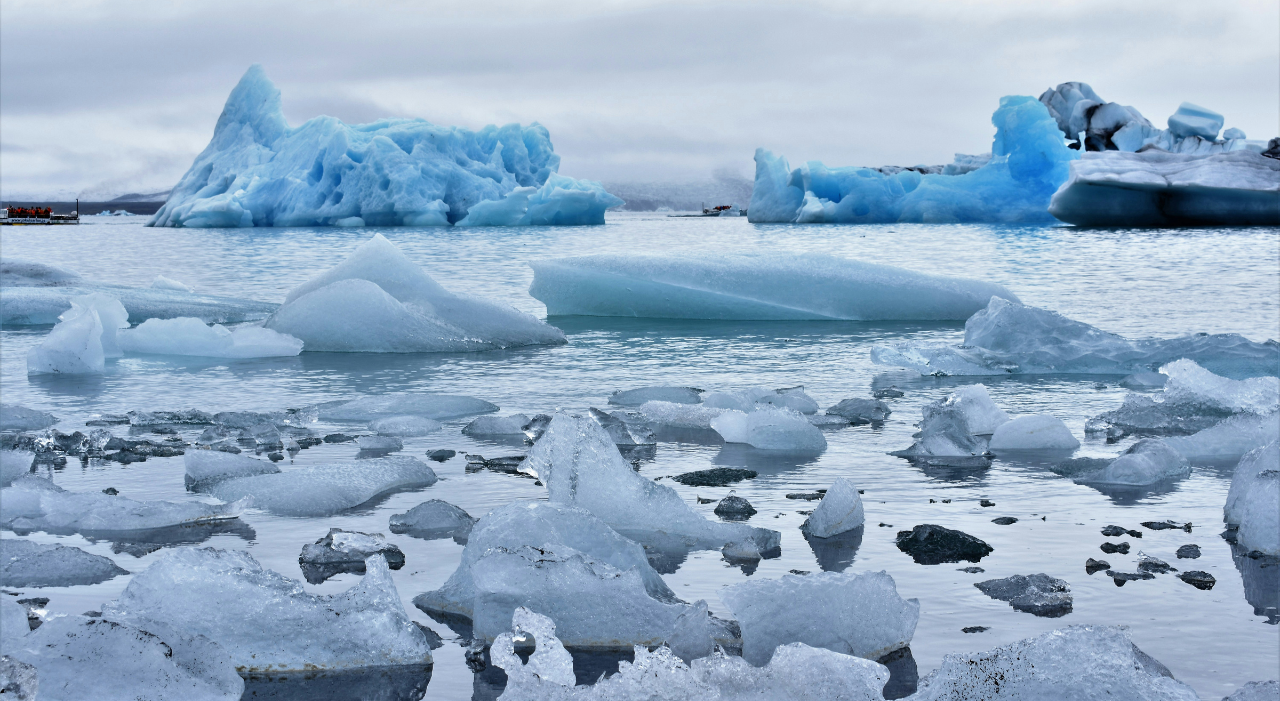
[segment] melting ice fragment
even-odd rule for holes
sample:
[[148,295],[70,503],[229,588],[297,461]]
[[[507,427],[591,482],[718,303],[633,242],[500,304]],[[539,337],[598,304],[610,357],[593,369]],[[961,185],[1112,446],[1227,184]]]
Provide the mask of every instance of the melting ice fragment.
[[857,489],[848,478],[837,478],[825,494],[817,507],[800,528],[805,534],[820,538],[829,538],[850,531],[863,525],[865,520],[863,505]]
[[391,515],[389,522],[389,530],[393,533],[402,533],[425,539],[452,537],[465,544],[476,520],[461,508],[441,500],[432,499],[417,505],[405,513]]
[[183,455],[187,488],[199,490],[215,482],[227,479],[262,474],[279,473],[280,469],[272,462],[216,450],[189,450]]
[[907,449],[890,453],[902,457],[936,461],[940,464],[968,465],[972,460],[985,460],[988,441],[983,436],[992,434],[1009,420],[1009,416],[992,401],[984,385],[977,384],[960,388],[945,398],[922,407],[921,431],[915,435],[915,442]]
[[608,400],[609,404],[632,407],[637,407],[649,402],[658,402],[682,404],[702,404],[702,390],[689,387],[666,386],[639,387],[631,390],[619,390],[612,393]]
[[819,453],[827,447],[827,441],[819,429],[812,425],[801,413],[788,409],[762,408],[748,413],[730,409],[711,419],[709,424],[728,443],[744,443],[763,450],[798,453]]
[[1126,486],[1144,486],[1184,478],[1190,474],[1191,469],[1186,459],[1163,440],[1155,439],[1145,439],[1136,443],[1104,468],[1077,476],[1075,481],[1092,484]]
[[468,423],[462,430],[463,434],[480,437],[501,437],[499,436],[525,438],[523,427],[529,423],[530,417],[523,414],[514,414],[506,417],[492,416],[480,416]]
[[378,496],[392,492],[427,487],[437,482],[437,476],[431,468],[416,458],[405,456],[396,456],[351,462],[304,466],[273,474],[261,474],[223,480],[209,486],[207,492],[225,502],[251,498],[253,506],[277,515],[296,516],[322,516],[334,514],[363,504]]
[[312,584],[318,584],[342,572],[365,573],[367,560],[376,555],[384,558],[388,567],[393,570],[401,569],[405,563],[404,553],[395,545],[388,543],[384,535],[347,531],[337,528],[330,528],[329,533],[315,542],[304,545],[299,558],[299,564],[307,581]]
[[292,336],[257,326],[244,326],[229,330],[219,324],[208,326],[200,319],[189,317],[168,319],[149,319],[135,328],[120,332],[120,348],[131,353],[225,358],[285,357],[298,355],[303,349],[303,342]]
[[46,428],[58,423],[59,419],[49,413],[13,404],[0,404],[0,430],[32,431]]
[[43,531],[60,534],[80,533],[89,535],[183,527],[237,518],[244,507],[243,502],[218,505],[197,502],[135,501],[124,497],[96,492],[80,493],[67,491],[42,478],[28,475],[17,480],[10,486],[0,491],[0,526],[19,532]]
[[989,448],[994,451],[1041,450],[1074,450],[1080,446],[1079,441],[1074,437],[1061,419],[1047,415],[1018,416],[996,428],[989,442]]
[[1070,587],[1065,581],[1040,573],[1028,576],[1016,575],[1001,579],[995,579],[974,583],[975,587],[994,599],[1009,602],[1014,609],[1030,613],[1037,616],[1054,618],[1064,616],[1072,611],[1073,602]]
[[43,545],[22,539],[6,538],[0,540],[0,586],[20,588],[27,587],[61,587],[79,585],[97,584],[128,572],[114,563],[110,558],[94,555],[78,548],[60,545]]

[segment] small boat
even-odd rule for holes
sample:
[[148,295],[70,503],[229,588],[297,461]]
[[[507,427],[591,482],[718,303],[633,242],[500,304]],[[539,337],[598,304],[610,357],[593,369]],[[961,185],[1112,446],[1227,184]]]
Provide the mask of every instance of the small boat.
[[56,214],[48,207],[12,207],[0,208],[0,225],[74,225],[79,224],[79,204],[77,199],[76,212],[65,214]]

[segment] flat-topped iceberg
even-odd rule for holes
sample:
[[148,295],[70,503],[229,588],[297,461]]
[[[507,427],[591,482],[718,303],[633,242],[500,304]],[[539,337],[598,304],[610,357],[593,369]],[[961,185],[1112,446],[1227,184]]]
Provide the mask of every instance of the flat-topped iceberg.
[[40,531],[58,534],[116,534],[124,532],[186,527],[194,525],[238,518],[244,507],[244,503],[210,504],[199,502],[135,501],[122,496],[105,494],[101,492],[70,492],[41,477],[25,476],[0,491],[0,527],[22,533]]
[[520,346],[565,343],[564,333],[537,319],[503,304],[478,297],[448,292],[381,234],[377,234],[338,265],[290,291],[283,305],[265,321],[265,327],[301,339],[308,351],[412,353],[417,352],[453,352],[487,350]]
[[181,548],[165,554],[144,571],[135,575],[118,599],[103,606],[104,618],[145,628],[152,620],[185,634],[203,636],[224,648],[241,674],[344,670],[370,667],[431,664],[432,658],[424,633],[408,618],[382,556],[369,558],[365,576],[348,591],[327,597],[308,594],[300,582],[264,568],[248,552],[202,548]]
[[667,255],[600,255],[530,261],[535,274],[529,294],[546,304],[549,316],[564,315],[739,320],[963,320],[984,307],[993,295],[1015,301],[1019,299],[1002,285],[976,280],[919,273],[906,269],[812,253],[738,254],[707,258]]
[[1237,334],[1198,334],[1169,339],[1154,338],[1131,340],[1055,313],[993,296],[987,306],[966,321],[964,342],[958,345],[908,343],[873,347],[870,358],[877,364],[913,368],[928,376],[1074,373],[1127,375],[1138,371],[1151,371],[1183,357],[1218,375],[1235,379],[1280,374],[1280,344],[1273,340],[1258,343]]
[[323,464],[294,468],[284,472],[238,477],[217,482],[207,487],[207,492],[224,501],[233,501],[250,498],[253,506],[277,515],[298,516],[322,516],[334,514],[360,505],[382,495],[397,491],[421,488],[434,484],[438,478],[432,469],[418,459],[406,456],[396,456],[343,463]]
[[604,210],[624,203],[593,181],[578,181],[556,174],[561,158],[554,153],[547,130],[539,124],[490,126],[478,131],[434,125],[421,119],[385,119],[362,125],[349,125],[331,117],[319,116],[291,129],[283,116],[280,93],[259,65],[252,65],[232,91],[219,118],[211,141],[147,225],[181,227],[327,226],[447,226],[461,220],[470,225],[553,225],[604,224]]
[[120,348],[129,353],[228,358],[284,357],[298,355],[303,349],[303,342],[291,336],[258,326],[243,326],[230,330],[219,324],[207,325],[201,320],[193,317],[179,317],[171,319],[150,319],[136,327],[118,332]]
[[38,544],[24,539],[5,538],[0,540],[0,586],[11,587],[61,587],[77,585],[96,584],[129,572],[108,558],[99,556],[71,546]]

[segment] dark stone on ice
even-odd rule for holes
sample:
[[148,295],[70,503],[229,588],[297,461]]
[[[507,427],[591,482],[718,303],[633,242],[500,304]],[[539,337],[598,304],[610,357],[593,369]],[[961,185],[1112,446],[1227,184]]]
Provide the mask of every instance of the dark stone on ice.
[[823,498],[824,494],[820,492],[807,492],[805,493],[788,493],[784,496],[788,499],[797,500],[806,500],[808,501],[819,500]]
[[1178,571],[1165,562],[1156,558],[1145,556],[1140,559],[1138,565],[1138,569],[1142,571],[1157,574],[1167,573],[1171,571]]
[[1111,566],[1108,562],[1092,559],[1094,558],[1088,558],[1085,564],[1086,573],[1091,575],[1101,570],[1109,570]]
[[1191,532],[1192,528],[1192,523],[1179,524],[1169,520],[1161,522],[1150,521],[1140,523],[1144,527],[1153,530],[1158,530],[1181,529],[1187,532]]
[[997,504],[987,499],[983,499],[979,502],[981,507],[993,507]]
[[800,570],[796,569],[792,569],[788,572],[795,575],[806,575],[810,573],[809,571]]
[[747,500],[731,494],[720,501],[714,510],[715,514],[725,520],[744,520],[748,519],[757,512]]
[[746,479],[751,479],[757,477],[757,472],[753,470],[730,468],[714,468],[686,473],[672,477],[673,481],[689,486],[704,487],[714,487],[727,486]]
[[1180,559],[1196,559],[1200,557],[1201,553],[1198,545],[1192,544],[1187,544],[1178,548],[1175,555]]
[[1216,579],[1209,573],[1202,571],[1189,571],[1175,575],[1181,580],[1201,590],[1211,590],[1216,583]]
[[109,495],[117,495],[119,494],[118,490],[113,487],[109,487],[102,490],[102,493]]
[[1109,542],[1105,542],[1099,547],[1103,552],[1109,554],[1119,553],[1124,554],[1128,554],[1130,547],[1128,542],[1123,542],[1117,545]]
[[449,449],[437,449],[426,452],[426,456],[430,459],[439,462],[444,462],[456,456],[456,451]]
[[310,584],[319,584],[331,577],[344,572],[364,573],[366,569],[365,560],[378,553],[384,557],[390,570],[401,569],[405,563],[404,553],[394,544],[386,543],[380,534],[371,534],[347,531],[331,527],[329,533],[314,543],[305,545],[299,557],[299,563],[305,578]]
[[969,567],[960,568],[956,571],[960,571],[972,574],[981,573],[985,572],[984,568],[977,566],[967,566]]
[[989,627],[985,626],[971,626],[962,628],[962,632],[968,634],[979,633],[984,632],[990,629]]
[[332,444],[349,442],[355,440],[358,436],[341,433],[331,433],[333,434],[328,434],[323,437],[323,442]]
[[1030,576],[1018,575],[975,583],[975,587],[992,598],[1008,602],[1015,609],[1041,617],[1056,618],[1072,612],[1072,597],[1069,585],[1064,581],[1039,572]]
[[1011,525],[1018,522],[1018,519],[1014,517],[1009,517],[999,517],[992,520],[992,523],[999,525]]
[[901,398],[906,394],[894,386],[889,387],[876,390],[873,391],[873,397],[878,399],[895,398]]
[[899,531],[896,540],[898,548],[911,556],[917,564],[931,565],[961,561],[978,562],[985,556],[993,552],[993,548],[981,540],[963,532],[931,524],[916,525],[911,531]]
[[1147,572],[1129,573],[1118,572],[1108,569],[1105,574],[1113,579],[1117,587],[1123,586],[1127,581],[1144,580],[1149,580],[1155,578],[1153,574]]
[[1128,531],[1124,528],[1116,525],[1109,525],[1101,529],[1101,534],[1107,537],[1116,537],[1125,535]]

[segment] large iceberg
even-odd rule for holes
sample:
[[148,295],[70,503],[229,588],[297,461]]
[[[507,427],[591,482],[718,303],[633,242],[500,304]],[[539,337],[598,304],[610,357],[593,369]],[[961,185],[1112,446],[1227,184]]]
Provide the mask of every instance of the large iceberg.
[[303,342],[291,336],[258,326],[243,326],[230,330],[219,324],[207,325],[200,319],[191,317],[180,317],[171,319],[150,319],[135,328],[118,332],[121,350],[132,353],[225,358],[285,357],[298,355],[303,349]]
[[906,343],[873,347],[870,358],[877,364],[911,368],[933,376],[1077,373],[1126,375],[1141,371],[1151,371],[1183,357],[1218,375],[1235,379],[1280,374],[1280,342],[1254,342],[1237,334],[1198,334],[1169,339],[1154,338],[1131,340],[1047,310],[1027,306],[994,296],[987,306],[966,321],[964,343],[957,345]]
[[370,557],[365,576],[348,591],[330,596],[318,596],[307,593],[301,583],[264,568],[247,552],[204,548],[182,548],[167,553],[142,572],[135,575],[118,599],[103,606],[105,618],[144,628],[154,621],[186,634],[206,637],[226,650],[240,673],[283,673],[408,665],[431,665],[432,659],[424,633],[408,618],[382,556]]
[[209,493],[224,501],[232,502],[249,497],[253,506],[277,515],[300,516],[322,516],[334,514],[363,504],[378,496],[397,491],[427,487],[438,481],[434,471],[418,459],[406,456],[398,456],[343,463],[313,465],[291,469],[285,472],[237,477],[220,481],[206,487]]
[[259,65],[252,65],[232,91],[219,118],[212,139],[148,224],[153,226],[194,227],[313,226],[446,226],[462,220],[471,225],[551,225],[604,224],[604,210],[624,203],[593,181],[578,181],[556,174],[561,159],[553,150],[547,130],[539,124],[490,126],[476,132],[461,128],[437,126],[420,119],[385,119],[362,125],[348,125],[333,117],[319,116],[291,129],[283,116],[280,93]]
[[283,304],[265,323],[265,327],[301,339],[308,351],[362,352],[437,352],[489,350],[518,346],[565,343],[565,334],[530,315],[487,299],[448,292],[380,233],[360,246],[343,262],[290,291]]
[[546,304],[549,315],[570,315],[734,320],[961,320],[984,307],[993,295],[1018,302],[1018,298],[1001,285],[977,280],[925,274],[900,268],[815,253],[737,254],[709,258],[668,255],[598,255],[530,261],[534,274],[529,294]]
[[1079,154],[1068,148],[1050,111],[1032,96],[1003,97],[991,120],[996,127],[991,159],[985,165],[961,174],[927,173],[907,168],[888,175],[883,169],[849,167],[829,169],[816,160],[792,171],[786,160],[763,149],[757,149],[755,185],[747,215],[751,223],[1007,222],[1054,222],[1047,209],[1050,197],[1067,176],[1067,164]]
[[197,502],[135,501],[122,496],[105,494],[101,492],[69,492],[40,477],[26,475],[0,491],[0,527],[22,533],[38,531],[60,534],[117,534],[125,532],[184,527],[237,518],[243,509],[244,503],[233,503],[220,505]]

